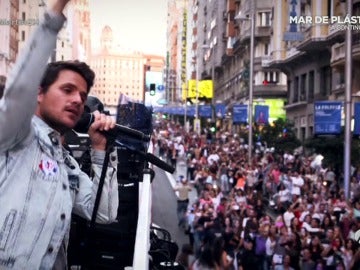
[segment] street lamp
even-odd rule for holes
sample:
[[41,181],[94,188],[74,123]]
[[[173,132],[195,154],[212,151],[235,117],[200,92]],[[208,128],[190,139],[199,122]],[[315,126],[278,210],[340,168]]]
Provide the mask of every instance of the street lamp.
[[[352,32],[349,26],[346,31],[345,40],[345,84],[345,122],[344,155],[344,184],[345,198],[348,200],[350,197],[350,188],[351,166],[351,109],[351,105],[352,77]],[[352,1],[348,0],[346,6],[347,14],[352,15]]]
[[249,75],[249,89],[248,110],[248,119],[249,125],[248,140],[248,160],[251,165],[252,161],[252,157],[253,139],[253,131],[252,127],[253,121],[253,90],[254,84],[253,80],[254,74],[254,47],[255,25],[255,0],[253,0],[252,3],[251,13],[250,17],[243,17],[240,11],[237,16],[235,16],[234,20],[249,20],[251,24],[250,43],[250,65],[249,70],[250,68]]
[[[196,132],[199,134],[200,134],[200,129],[199,110],[199,82],[200,78],[199,69],[199,58],[196,58],[196,95],[195,114],[195,121],[194,125],[195,131]],[[210,47],[210,46],[205,44],[204,44],[200,47],[202,50],[209,49]],[[203,53],[201,55],[203,58]]]

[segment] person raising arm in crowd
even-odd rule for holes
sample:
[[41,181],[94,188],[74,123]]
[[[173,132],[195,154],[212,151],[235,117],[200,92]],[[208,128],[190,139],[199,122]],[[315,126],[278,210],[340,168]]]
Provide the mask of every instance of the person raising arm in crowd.
[[[66,269],[66,249],[68,241],[72,211],[89,220],[91,219],[107,141],[100,131],[109,130],[115,126],[115,121],[110,117],[95,111],[95,119],[88,132],[91,140],[91,156],[94,178],[90,179],[85,173],[81,171],[78,164],[62,146],[63,134],[74,127],[82,115],[87,97],[92,86],[95,74],[85,63],[76,61],[66,61],[47,64],[49,58],[55,47],[57,35],[65,21],[63,10],[70,0],[54,0],[49,6],[40,24],[35,30],[25,49],[17,60],[7,79],[3,95],[0,101],[0,225],[0,269]],[[107,223],[116,221],[118,202],[118,194],[116,174],[116,156],[111,155],[97,215],[97,222]]]

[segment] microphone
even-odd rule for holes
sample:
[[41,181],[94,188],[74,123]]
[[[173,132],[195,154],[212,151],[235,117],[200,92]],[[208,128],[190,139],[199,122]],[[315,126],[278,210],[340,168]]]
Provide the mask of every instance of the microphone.
[[[143,133],[143,132],[124,126],[117,124],[116,125],[113,129],[106,131],[102,131],[102,133],[106,136],[112,138],[120,136],[118,135],[123,135],[146,142],[150,142],[150,136]],[[87,133],[89,128],[94,121],[95,120],[93,114],[87,113],[83,113],[82,117],[80,119],[76,125],[73,129],[77,132],[82,133]]]

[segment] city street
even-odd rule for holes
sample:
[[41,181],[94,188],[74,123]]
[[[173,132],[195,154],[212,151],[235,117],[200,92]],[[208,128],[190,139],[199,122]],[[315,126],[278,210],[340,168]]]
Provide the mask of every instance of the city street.
[[[180,249],[183,244],[188,243],[188,237],[178,225],[177,217],[176,213],[177,199],[176,195],[172,188],[175,184],[175,179],[180,175],[186,175],[186,167],[184,163],[179,162],[177,166],[176,171],[172,174],[167,173],[156,167],[154,169],[156,174],[152,184],[153,189],[152,190],[153,196],[152,209],[152,213],[153,223],[169,231],[171,235],[173,240],[177,243]],[[190,194],[190,203],[195,200],[196,196],[196,192],[194,188]]]
[[[174,269],[173,261],[187,269],[338,269],[355,270],[360,268],[360,1],[331,0],[283,1],[248,0],[208,1],[146,1],[140,5],[134,1],[69,1],[65,0],[21,1],[0,0],[0,157],[0,178],[1,230],[0,269],[78,269],[128,269]],[[155,157],[176,165],[174,173],[169,173],[152,164],[167,168]],[[185,178],[194,185],[187,176],[187,164],[196,183],[189,194]],[[188,201],[188,226],[182,217]],[[155,171],[153,182],[149,184],[149,168]],[[168,235],[177,246],[177,260],[174,244],[168,242]],[[186,231],[190,228],[192,244]]]

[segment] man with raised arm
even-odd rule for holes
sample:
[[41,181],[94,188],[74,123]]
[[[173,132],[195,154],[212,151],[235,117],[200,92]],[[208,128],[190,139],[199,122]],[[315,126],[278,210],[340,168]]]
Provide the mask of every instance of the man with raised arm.
[[[93,176],[91,180],[85,173],[81,171],[78,164],[62,146],[63,134],[73,128],[82,115],[89,91],[93,84],[95,74],[85,63],[76,61],[65,61],[46,64],[55,47],[57,35],[65,21],[63,11],[69,0],[54,0],[45,13],[41,23],[36,29],[8,77],[0,104],[0,269],[66,269],[66,252],[72,211],[90,221],[92,214],[106,147],[106,139],[101,132],[115,127],[115,121],[110,117],[98,112],[94,113],[95,119],[88,132],[91,140],[91,154]],[[118,192],[116,175],[117,157],[111,154],[97,216],[97,222],[107,223],[116,221],[118,202]]]

